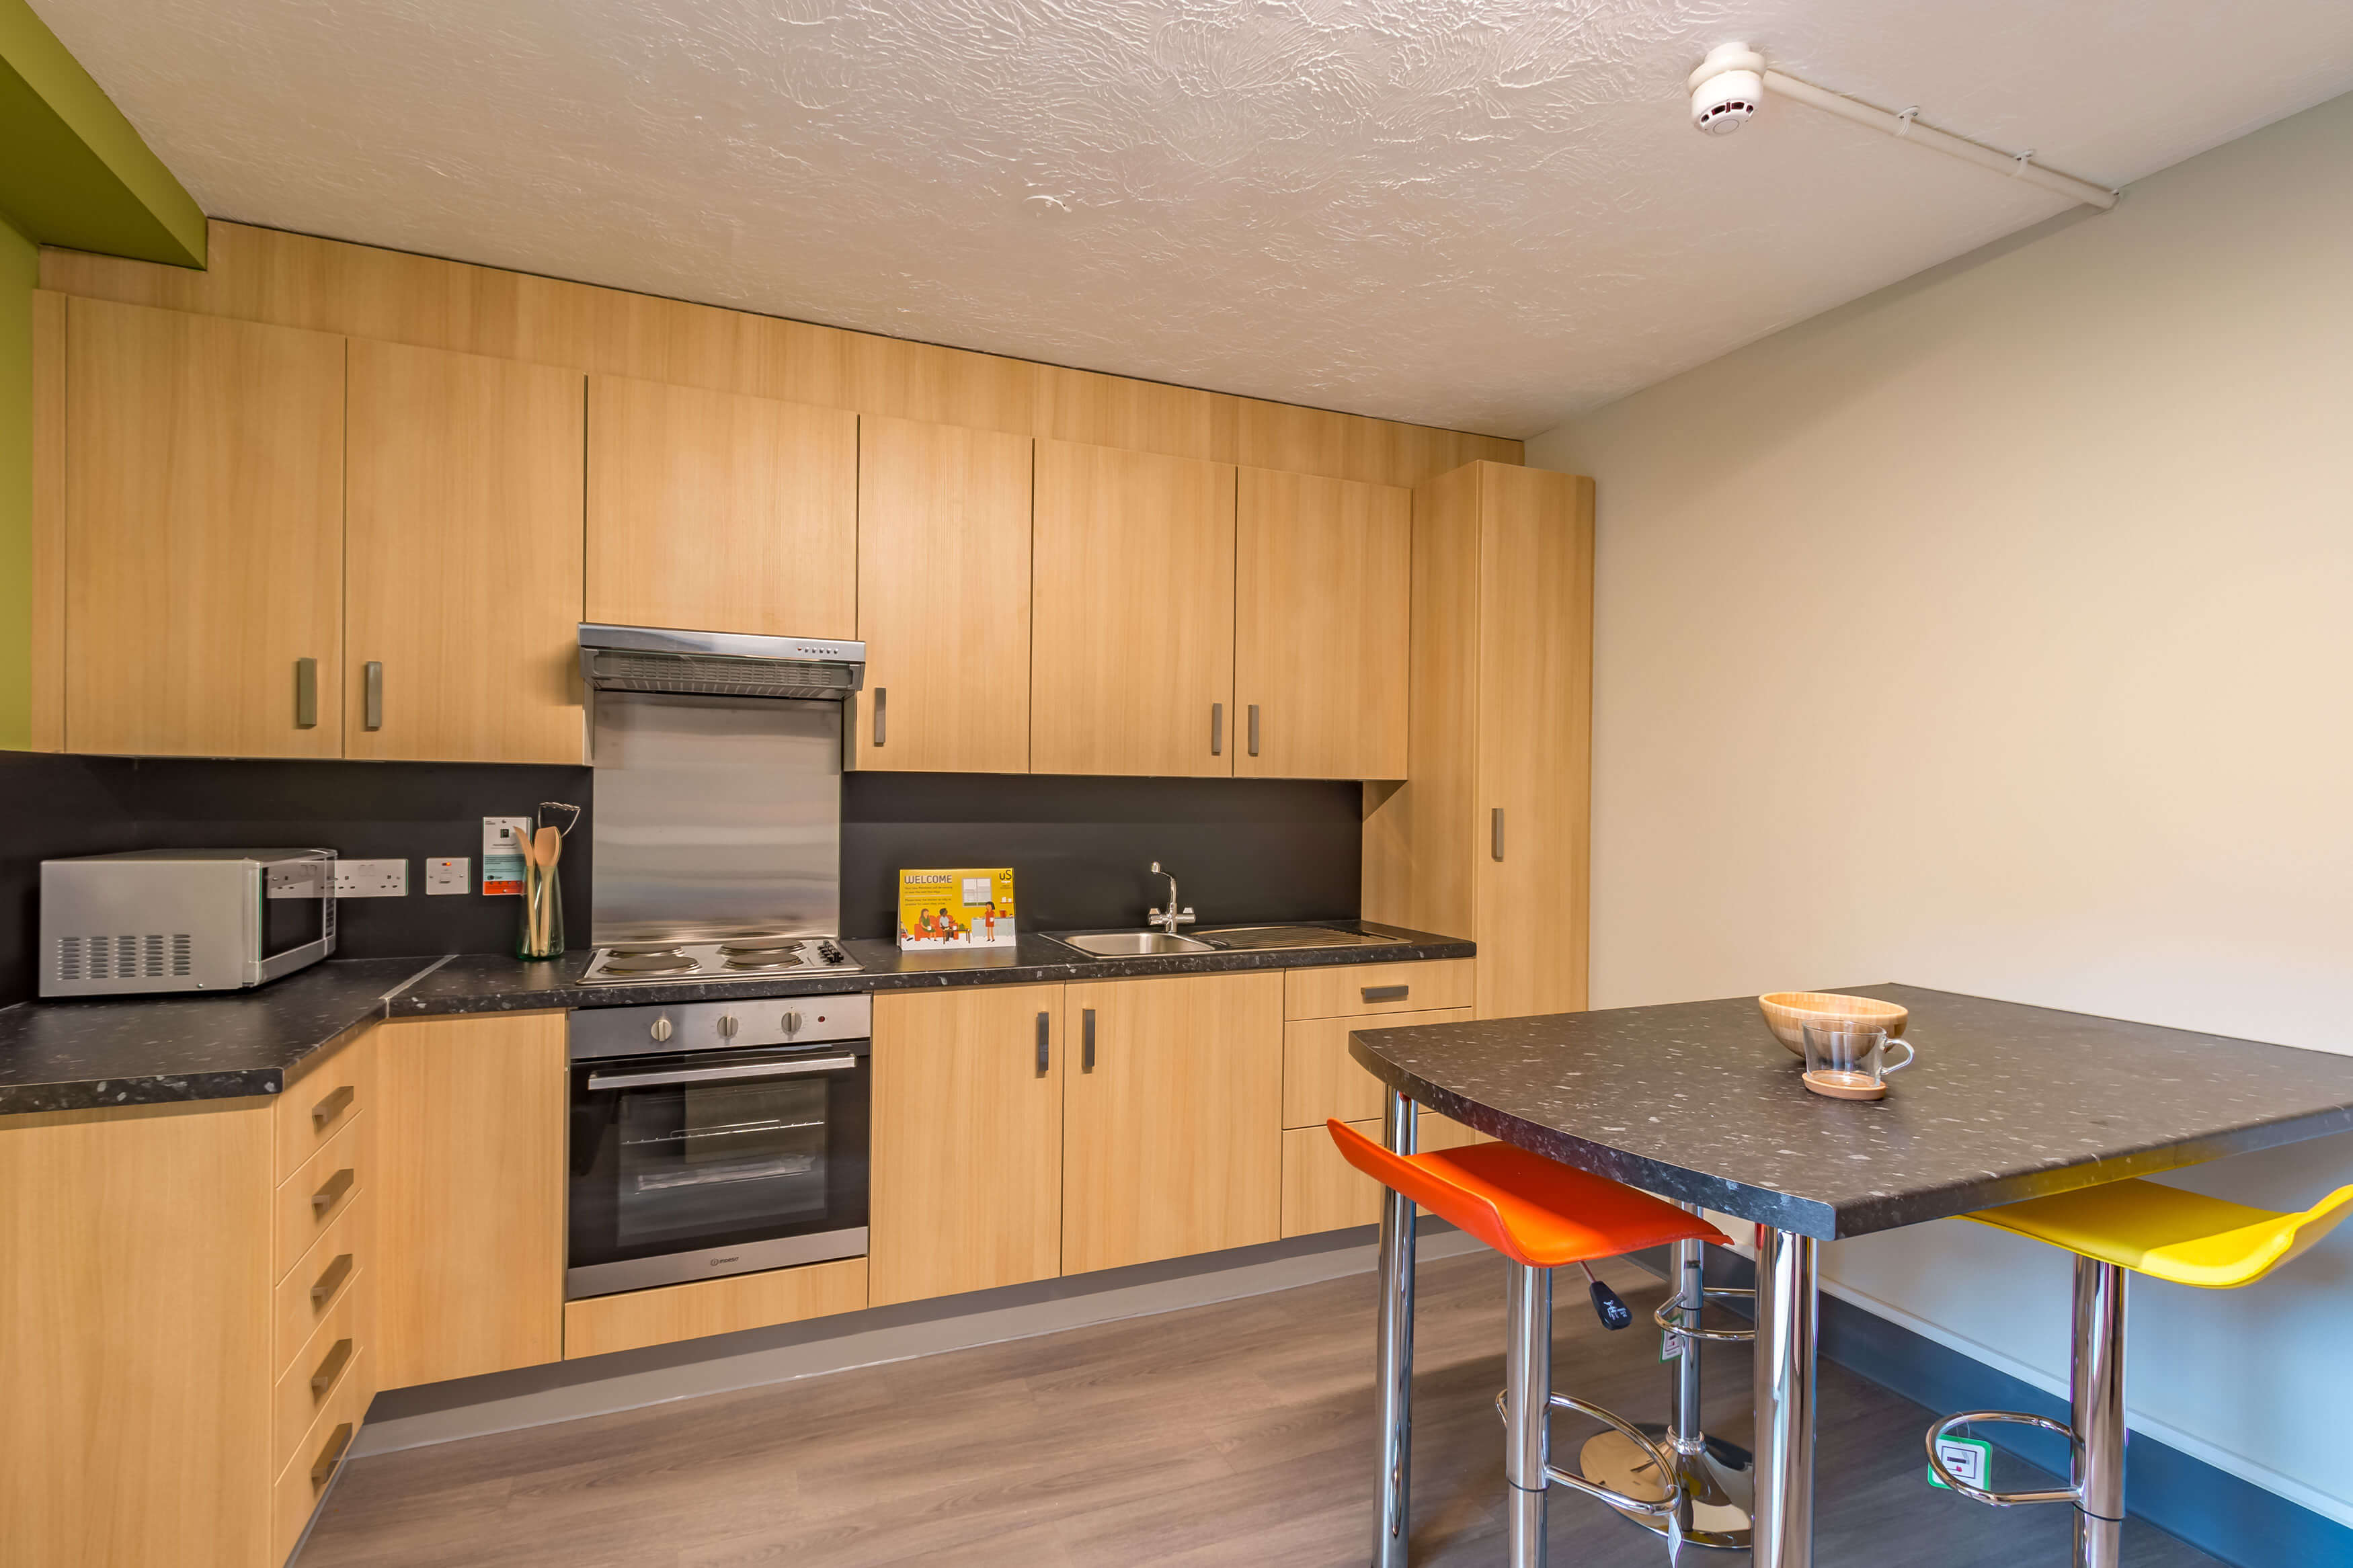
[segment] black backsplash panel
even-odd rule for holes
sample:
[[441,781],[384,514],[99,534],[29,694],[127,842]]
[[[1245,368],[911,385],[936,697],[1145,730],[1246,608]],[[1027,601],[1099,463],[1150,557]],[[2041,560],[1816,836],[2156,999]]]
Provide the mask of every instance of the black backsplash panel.
[[[0,1005],[34,995],[39,861],[46,858],[159,847],[326,847],[350,858],[401,858],[409,861],[410,893],[406,898],[346,900],[339,907],[338,956],[358,958],[508,952],[514,939],[520,900],[479,894],[482,816],[530,816],[543,799],[590,806],[591,771],[585,767],[302,761],[112,758],[0,752]],[[577,944],[588,931],[590,839],[584,825],[567,838],[560,865],[566,926]],[[470,890],[463,895],[424,895],[424,859],[461,855],[470,860]]]
[[1182,902],[1197,909],[1202,925],[1356,917],[1360,912],[1361,786],[1354,782],[1080,777],[1050,775],[853,773],[846,776],[842,837],[844,935],[888,939],[894,931],[897,875],[902,868],[1013,866],[1020,927],[1029,931],[1140,925],[1146,909],[1165,902],[1166,883],[1146,869],[1156,859],[1178,878]]

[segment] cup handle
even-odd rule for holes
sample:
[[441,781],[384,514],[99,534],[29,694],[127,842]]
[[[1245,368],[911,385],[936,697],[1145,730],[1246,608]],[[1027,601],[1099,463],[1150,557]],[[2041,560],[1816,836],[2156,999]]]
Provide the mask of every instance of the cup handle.
[[1903,1060],[1892,1065],[1882,1065],[1881,1077],[1891,1076],[1904,1068],[1911,1065],[1916,1054],[1910,1041],[1903,1039],[1895,1039],[1888,1042],[1889,1047],[1901,1045],[1907,1054]]

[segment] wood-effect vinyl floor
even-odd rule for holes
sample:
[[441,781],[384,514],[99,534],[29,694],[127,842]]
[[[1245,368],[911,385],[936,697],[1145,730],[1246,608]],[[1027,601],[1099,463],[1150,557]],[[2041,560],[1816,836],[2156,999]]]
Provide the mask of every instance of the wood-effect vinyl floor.
[[[1042,1568],[1246,1564],[1258,1568],[1362,1568],[1370,1554],[1375,1435],[1370,1384],[1375,1279],[1361,1275],[1217,1305],[353,1461],[295,1568],[872,1568],[913,1563]],[[1827,1363],[1821,1368],[1818,1568],[2062,1568],[2069,1560],[2071,1510],[2060,1506],[1993,1510],[1926,1487],[1920,1440],[1929,1412]],[[1485,1253],[1426,1263],[1419,1275],[1413,1555],[1417,1568],[1477,1568],[1503,1563],[1501,1433],[1492,1401],[1502,1382],[1503,1268]],[[1662,1418],[1667,1384],[1647,1319],[1663,1288],[1630,1266],[1605,1268],[1646,1328],[1604,1333],[1573,1270],[1557,1280],[1556,1384],[1641,1421]],[[1658,1568],[1664,1545],[1588,1500],[1556,1489],[1551,1506],[1551,1561],[1561,1568]],[[1736,1437],[1748,1404],[1746,1352],[1735,1345],[1710,1349],[1711,1426]],[[2137,1521],[2126,1529],[2128,1568],[2204,1568],[2212,1559]],[[1565,1415],[1555,1424],[1555,1462],[1572,1462],[1589,1427]],[[1686,1549],[1685,1564],[1745,1564],[1747,1554]]]

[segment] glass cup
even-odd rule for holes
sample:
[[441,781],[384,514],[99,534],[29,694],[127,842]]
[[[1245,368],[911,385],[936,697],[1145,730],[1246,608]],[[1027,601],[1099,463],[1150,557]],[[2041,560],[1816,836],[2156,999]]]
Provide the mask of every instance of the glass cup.
[[[1886,1027],[1853,1020],[1807,1022],[1802,1026],[1806,1064],[1805,1079],[1810,1089],[1839,1098],[1878,1099],[1886,1093],[1886,1078],[1912,1063],[1915,1054],[1909,1042],[1892,1038]],[[1885,1058],[1891,1045],[1901,1047],[1905,1054],[1901,1059],[1888,1065]]]

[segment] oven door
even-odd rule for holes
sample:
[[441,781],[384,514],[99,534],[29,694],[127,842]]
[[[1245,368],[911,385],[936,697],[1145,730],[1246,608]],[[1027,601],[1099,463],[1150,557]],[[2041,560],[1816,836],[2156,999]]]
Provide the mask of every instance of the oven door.
[[866,1254],[871,1042],[856,1040],[794,1047],[772,1047],[579,1061],[572,1065],[567,1299]]

